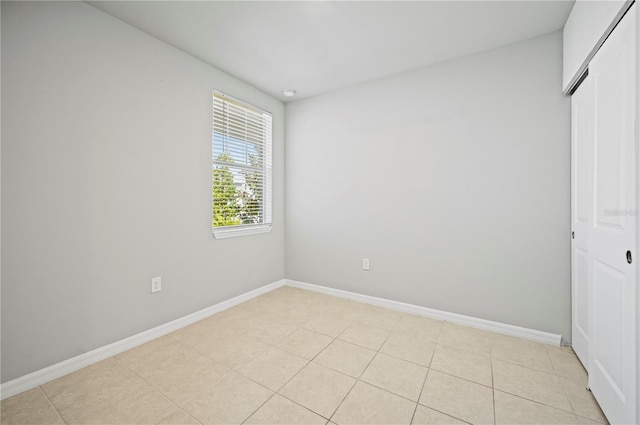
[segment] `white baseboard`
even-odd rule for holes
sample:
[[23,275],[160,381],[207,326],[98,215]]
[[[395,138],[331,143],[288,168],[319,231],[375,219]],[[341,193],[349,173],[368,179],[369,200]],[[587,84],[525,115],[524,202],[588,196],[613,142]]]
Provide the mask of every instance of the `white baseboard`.
[[88,366],[175,331],[220,312],[276,289],[285,285],[285,280],[280,280],[240,295],[180,318],[105,346],[99,348],[7,382],[0,386],[0,399],[4,399],[36,387],[50,381]]
[[558,346],[561,344],[561,335],[544,332],[527,328],[511,325],[443,311],[400,302],[351,292],[302,282],[285,279],[286,285],[348,299],[355,301],[392,309],[398,311],[451,322],[476,328],[525,339],[546,344]]
[[561,335],[554,334],[448,312],[356,293],[287,279],[282,279],[193,313],[175,320],[53,365],[5,383],[0,386],[0,399],[4,399],[28,390],[95,363],[108,358],[175,331],[225,310],[283,286],[289,286],[309,290],[408,313],[442,320],[552,345],[560,345]]

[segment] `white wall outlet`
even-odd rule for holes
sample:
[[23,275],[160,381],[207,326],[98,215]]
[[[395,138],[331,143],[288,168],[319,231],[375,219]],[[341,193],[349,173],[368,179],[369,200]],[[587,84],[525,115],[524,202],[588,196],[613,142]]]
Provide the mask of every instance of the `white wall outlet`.
[[367,271],[370,270],[370,262],[369,258],[363,258],[362,261],[362,269]]
[[155,277],[151,279],[151,293],[155,293],[160,291],[162,290],[162,286],[161,277]]

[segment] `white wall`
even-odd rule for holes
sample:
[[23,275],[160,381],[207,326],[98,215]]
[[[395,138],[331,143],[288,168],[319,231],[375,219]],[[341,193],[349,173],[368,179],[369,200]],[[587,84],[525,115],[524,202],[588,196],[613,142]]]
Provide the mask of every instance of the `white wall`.
[[[564,335],[565,342],[570,339],[570,101],[561,94],[562,63],[561,36],[559,32],[506,47],[325,95],[286,104],[286,277],[293,279]],[[371,258],[371,272],[361,270],[361,257]]]
[[[145,330],[284,277],[284,196],[283,151],[284,107],[281,102],[81,2],[10,3],[2,1],[2,349],[2,383],[6,381]],[[274,224],[272,233],[218,241],[211,236],[211,91],[215,88],[274,113]],[[150,278],[161,274],[163,281],[162,293],[149,295]]]
[[608,0],[604,1],[584,0],[576,0],[563,30],[563,91],[569,91],[586,69],[590,61],[632,2],[632,0]]

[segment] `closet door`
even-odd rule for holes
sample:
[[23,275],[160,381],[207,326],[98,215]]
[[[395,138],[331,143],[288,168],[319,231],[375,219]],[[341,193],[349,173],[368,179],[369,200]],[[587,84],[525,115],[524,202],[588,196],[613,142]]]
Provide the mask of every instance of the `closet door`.
[[589,384],[594,395],[611,423],[636,423],[636,296],[635,251],[636,237],[635,212],[636,204],[635,137],[634,133],[635,111],[635,39],[635,9],[634,5],[614,30],[589,65],[589,77],[592,81],[595,107],[594,169],[593,188],[593,223],[589,237],[589,249],[593,260],[592,283],[589,299]]
[[572,96],[571,105],[572,129],[571,133],[572,153],[571,199],[572,205],[572,340],[572,347],[586,369],[588,367],[589,335],[589,312],[588,307],[593,263],[589,250],[589,236],[592,225],[593,195],[594,108],[591,78],[587,77]]

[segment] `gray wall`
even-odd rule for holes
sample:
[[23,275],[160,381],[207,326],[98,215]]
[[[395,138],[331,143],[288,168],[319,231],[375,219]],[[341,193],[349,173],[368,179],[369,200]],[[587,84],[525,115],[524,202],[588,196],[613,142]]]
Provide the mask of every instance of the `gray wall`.
[[[561,42],[560,33],[287,105],[286,171],[284,148],[284,106],[277,100],[83,3],[9,3],[2,1],[2,154],[1,158],[2,272],[2,383],[145,330],[284,277],[556,333],[570,338],[569,231],[569,99],[561,97]],[[267,234],[215,241],[210,232],[210,184],[211,90],[215,88],[274,113],[274,231]],[[163,292],[149,294],[150,277],[163,276]],[[359,269],[364,255],[372,259],[369,273]],[[286,212],[284,186],[285,170],[287,174]]]
[[[284,277],[284,190],[283,155],[284,109],[283,103],[83,3],[9,3],[2,1],[2,188],[2,383],[161,324]],[[215,88],[274,113],[274,230],[267,234],[215,241],[211,234],[211,91]],[[162,275],[163,291],[151,296],[149,278]]]
[[[561,95],[561,36],[559,32],[503,48],[286,105],[286,277],[303,281],[559,334],[570,341],[570,182],[570,100]],[[371,258],[371,272],[361,271],[361,257]]]

